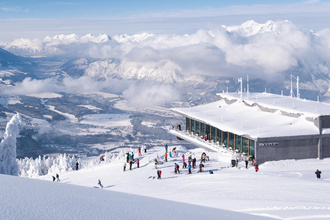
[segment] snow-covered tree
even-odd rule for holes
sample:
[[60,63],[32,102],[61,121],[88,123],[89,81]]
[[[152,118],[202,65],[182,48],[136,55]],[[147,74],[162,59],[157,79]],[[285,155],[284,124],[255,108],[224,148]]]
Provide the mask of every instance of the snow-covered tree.
[[18,136],[19,132],[19,124],[22,122],[21,117],[19,113],[17,113],[17,114],[13,116],[9,122],[7,123],[6,130],[4,135],[4,139],[1,141],[0,146],[0,173],[3,174],[14,175],[18,176],[18,167],[16,159],[16,137]]

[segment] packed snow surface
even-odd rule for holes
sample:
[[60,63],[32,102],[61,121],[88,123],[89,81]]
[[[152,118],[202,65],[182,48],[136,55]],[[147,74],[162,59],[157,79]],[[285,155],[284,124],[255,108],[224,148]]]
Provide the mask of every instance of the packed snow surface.
[[[83,167],[77,171],[70,171],[59,173],[61,181],[49,183],[40,182],[41,187],[30,187],[41,189],[31,196],[33,200],[42,201],[40,217],[46,216],[55,217],[55,215],[73,217],[77,211],[77,216],[84,218],[116,215],[117,219],[127,219],[133,216],[137,219],[171,219],[198,219],[202,218],[209,219],[237,219],[242,218],[235,213],[253,214],[254,217],[244,216],[245,219],[258,219],[258,217],[281,219],[330,219],[330,213],[330,177],[330,159],[287,160],[274,162],[268,162],[259,166],[260,170],[257,173],[251,163],[245,168],[245,159],[222,148],[217,151],[210,151],[206,149],[177,145],[168,147],[169,152],[176,146],[177,153],[168,158],[168,163],[164,159],[165,148],[161,146],[152,148],[138,157],[137,149],[125,149],[113,160]],[[198,166],[202,152],[206,152],[210,160],[205,162],[203,172],[198,172],[198,168],[192,169],[192,174],[188,174],[188,170],[182,167],[183,161],[182,157],[184,153],[186,162],[189,155],[196,157]],[[126,160],[124,152],[134,152],[135,158],[140,160],[140,168],[135,162],[130,172],[128,163],[125,173],[122,168]],[[15,186],[22,197],[27,197],[29,186],[39,182],[35,180],[31,183],[24,179],[22,184],[28,184],[24,189]],[[5,201],[22,206],[22,200],[13,196],[9,200],[7,192]],[[55,173],[50,173],[36,178],[51,181]],[[174,163],[179,163],[181,174],[174,174]],[[237,167],[231,167],[231,159],[240,158]],[[317,179],[315,175],[316,168],[322,171],[322,179]],[[104,187],[99,191],[97,183],[99,178],[102,182]],[[162,170],[162,179],[157,179],[157,169]],[[158,155],[159,163],[156,170],[154,160]],[[90,188],[84,190],[78,187],[68,185],[78,185]],[[13,215],[18,214],[19,207],[11,211]],[[223,210],[227,210],[236,212],[228,215]],[[216,209],[202,210],[207,207]],[[8,210],[10,205],[4,202]],[[152,198],[165,199],[163,200],[153,200]],[[209,174],[209,170],[213,170],[213,174]],[[91,214],[85,211],[91,209]],[[35,210],[31,206],[32,214]],[[115,192],[121,192],[126,194],[119,194]],[[9,185],[17,185],[22,183],[12,184]],[[10,180],[0,180],[5,182]],[[63,211],[58,211],[65,207]],[[139,197],[134,195],[146,196]]]

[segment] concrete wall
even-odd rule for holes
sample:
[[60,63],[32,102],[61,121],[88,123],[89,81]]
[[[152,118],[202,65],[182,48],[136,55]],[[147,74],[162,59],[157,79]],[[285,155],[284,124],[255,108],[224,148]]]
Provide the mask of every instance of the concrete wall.
[[[318,145],[319,135],[308,136],[284,137],[263,138],[259,138],[256,143],[256,163],[259,164],[263,163],[267,161],[272,161],[290,159],[301,159],[314,158],[318,158]],[[329,142],[330,144],[330,137]]]
[[328,136],[323,135],[325,136],[322,139],[322,158],[329,157],[330,157],[330,137]]

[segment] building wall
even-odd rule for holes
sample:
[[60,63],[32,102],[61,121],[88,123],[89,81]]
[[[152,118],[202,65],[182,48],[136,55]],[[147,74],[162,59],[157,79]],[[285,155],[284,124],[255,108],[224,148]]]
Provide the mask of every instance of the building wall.
[[[305,135],[307,136],[284,137],[278,138],[280,137],[266,138],[259,138],[256,143],[256,163],[259,164],[263,163],[267,161],[273,161],[289,159],[301,159],[314,158],[318,158],[318,147],[319,135]],[[330,144],[330,137],[328,140]]]
[[324,135],[323,139],[322,137],[322,158],[329,157],[330,157],[330,138],[327,134],[327,136]]

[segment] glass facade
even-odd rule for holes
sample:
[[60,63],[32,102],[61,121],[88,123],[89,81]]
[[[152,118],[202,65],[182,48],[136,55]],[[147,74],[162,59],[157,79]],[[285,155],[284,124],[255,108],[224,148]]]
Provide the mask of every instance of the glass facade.
[[235,138],[234,134],[229,132],[229,148],[234,149],[236,149],[234,147],[235,139],[233,138]]
[[235,136],[235,149],[236,151],[241,153],[242,152],[241,137],[242,136],[236,135]]
[[200,136],[200,124],[197,120],[196,123],[196,135]]
[[[230,148],[236,151],[237,152],[243,153],[246,155],[253,156],[254,158],[255,152],[255,141],[230,132],[224,131],[215,127],[209,125],[192,119],[186,117],[186,130],[187,132],[195,134],[205,140],[212,140],[216,143],[217,143],[225,148]],[[207,139],[206,138],[207,135]]]
[[216,141],[220,146],[222,143],[221,134],[221,130],[219,129],[218,128],[216,134],[217,132],[217,141]]
[[255,141],[251,140],[249,140],[250,142],[250,146],[249,144],[250,150],[249,155],[251,155],[255,156]]
[[211,134],[210,129],[210,125],[205,124],[205,133],[206,137],[205,140],[210,140],[210,136]]
[[196,131],[195,128],[195,120],[191,119],[190,124],[191,122],[191,131],[194,135]]
[[223,131],[223,144],[225,148],[226,148],[230,147],[228,145],[228,132]]
[[242,137],[242,144],[243,154],[244,152],[247,156],[249,153],[249,139],[248,139],[244,137]]
[[201,128],[201,132],[200,136],[204,139],[205,137],[205,124],[204,123],[200,123]]
[[216,128],[211,126],[211,140],[213,140],[215,144],[216,140],[216,130],[215,132]]

